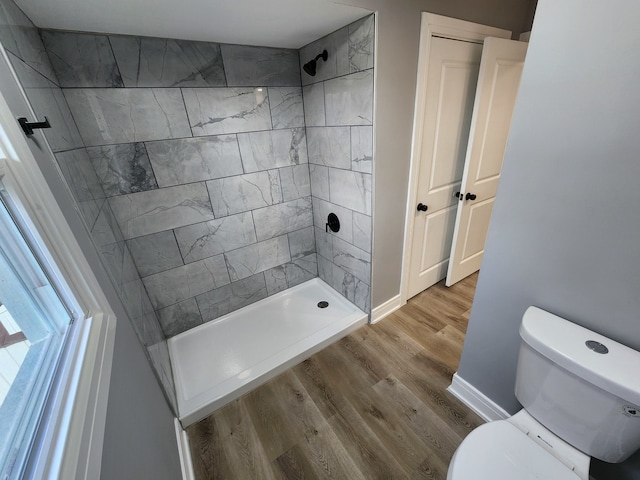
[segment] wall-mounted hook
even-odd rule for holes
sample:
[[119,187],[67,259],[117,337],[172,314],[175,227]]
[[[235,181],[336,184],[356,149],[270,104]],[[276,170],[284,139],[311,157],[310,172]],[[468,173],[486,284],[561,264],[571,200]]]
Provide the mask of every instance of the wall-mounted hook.
[[24,132],[27,136],[33,135],[34,129],[38,129],[51,128],[51,126],[46,116],[45,116],[43,122],[28,122],[27,118],[23,117],[17,119]]

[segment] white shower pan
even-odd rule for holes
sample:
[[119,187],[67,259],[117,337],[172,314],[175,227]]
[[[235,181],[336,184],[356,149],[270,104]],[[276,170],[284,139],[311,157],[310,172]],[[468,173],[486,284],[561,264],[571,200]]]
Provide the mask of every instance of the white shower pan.
[[[368,316],[318,278],[313,279],[175,336],[168,340],[178,403],[179,418],[183,427],[201,420],[219,408],[308,357],[366,323]],[[318,303],[324,301],[328,302],[327,308],[319,308]]]

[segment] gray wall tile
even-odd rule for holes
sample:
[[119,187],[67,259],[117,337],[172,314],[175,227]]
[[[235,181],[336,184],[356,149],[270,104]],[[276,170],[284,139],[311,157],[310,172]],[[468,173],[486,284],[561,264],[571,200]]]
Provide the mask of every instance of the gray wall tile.
[[98,215],[103,203],[107,200],[101,199],[99,200],[95,200],[81,201],[77,202],[81,216],[89,230],[91,229]]
[[8,53],[9,58],[18,78],[23,86],[26,95],[38,119],[43,120],[45,115],[53,127],[42,131],[54,152],[84,147],[83,141],[77,128],[61,89],[52,82],[12,54]]
[[15,55],[32,68],[50,80],[57,83],[57,78],[54,72],[42,41],[38,30],[29,19],[16,5],[13,1],[2,1],[0,5],[0,41],[5,49]]
[[245,172],[252,172],[274,168],[308,163],[305,129],[301,128],[238,134],[238,142]]
[[[115,287],[121,298],[127,294],[125,285],[137,279],[139,280],[139,276],[129,252],[124,242],[119,242],[106,245],[99,246],[98,250],[103,256],[104,267],[111,277]],[[131,318],[134,318],[133,314],[130,314]]]
[[204,321],[209,321],[233,311],[256,302],[268,296],[263,272],[255,275],[219,288],[210,291],[196,297],[197,302]]
[[340,290],[333,285],[333,268],[334,266],[330,260],[318,254],[317,257],[318,275],[320,278],[322,280],[333,288],[337,291]]
[[155,309],[166,307],[203,293],[213,288],[217,288],[230,283],[229,276],[223,256],[218,255],[142,278],[150,299]]
[[312,127],[307,129],[307,139],[309,159],[310,164],[311,163],[345,169],[351,169],[351,162],[350,127]]
[[328,167],[315,164],[309,164],[311,189],[313,197],[329,201],[330,194],[329,187],[329,171]]
[[109,36],[109,38],[126,87],[153,87],[226,86],[223,63],[219,45],[214,43],[157,38],[122,36]]
[[309,164],[303,164],[279,169],[283,198],[284,201],[288,201],[293,200],[311,195],[309,168]]
[[257,242],[251,212],[241,213],[242,214],[228,216],[223,218],[175,229],[177,241],[185,263],[188,263],[255,243]]
[[317,266],[314,254],[303,260],[295,261],[277,266],[265,272],[265,279],[268,295],[272,295],[279,292],[307,281],[317,276]]
[[95,171],[101,183],[106,196],[112,196],[157,189],[158,187],[144,144],[139,142],[128,144],[120,144],[86,148],[87,152]]
[[351,170],[367,173],[373,173],[373,126],[355,126],[351,128]]
[[202,318],[194,296],[186,300],[157,311],[158,320],[166,337],[171,337],[203,323]]
[[115,218],[109,206],[108,202],[104,202],[97,218],[91,230],[91,238],[98,247],[119,242],[123,242],[123,238]]
[[166,398],[174,412],[178,412],[176,393],[175,393],[173,373],[168,348],[167,342],[165,341],[147,347],[147,353],[153,367],[162,386],[166,393]]
[[[140,317],[133,318],[131,321],[134,329],[145,347],[156,347],[166,343],[164,334],[158,323],[157,317],[153,311]],[[170,368],[170,361],[168,358],[165,365],[159,366],[154,366],[154,368]],[[170,382],[162,386],[170,392],[173,386]]]
[[315,237],[313,227],[307,227],[288,234],[289,246],[292,259],[297,259],[315,253],[316,250],[315,245]]
[[115,61],[107,36],[46,30],[42,30],[41,35],[52,65],[55,71],[61,87],[123,87],[124,85]]
[[264,271],[275,266],[291,261],[287,235],[281,236],[231,251],[229,251],[224,254],[231,281],[236,281]]
[[297,50],[224,44],[223,44],[221,48],[227,78],[228,86],[253,86],[257,85],[274,86],[300,86],[300,75]]
[[371,215],[371,175],[352,171],[335,169],[329,169],[330,199],[332,203],[338,204],[359,212]]
[[274,129],[301,127],[305,126],[302,91],[301,87],[298,86],[294,87],[269,87],[268,91],[270,102],[272,125]]
[[115,197],[111,197],[109,201],[125,238],[127,239],[162,231],[212,219],[213,215],[205,183],[194,183],[185,185],[165,188]]
[[314,276],[314,277],[318,275],[317,262],[317,254],[313,253],[306,256],[302,257],[292,260],[292,263],[298,266]]
[[206,182],[214,213],[217,218],[275,204],[282,202],[282,193],[279,174],[277,170],[266,171],[208,181]]
[[315,234],[316,246],[316,251],[319,256],[331,261],[333,257],[333,238],[332,234],[327,233],[324,228],[314,227]]
[[324,82],[320,82],[303,87],[303,101],[305,120],[305,124],[307,127],[318,126],[326,126],[324,95]]
[[78,124],[82,138],[87,146],[121,143],[129,143],[141,141],[185,137],[191,135],[183,101],[179,90],[175,89],[65,89],[65,95],[72,113]]
[[[123,304],[127,313],[132,319],[142,317],[150,314],[154,314],[154,310],[146,292],[144,285],[139,277],[138,277],[122,285],[122,296]],[[155,335],[156,333],[156,342],[159,340],[165,338],[156,318]]]
[[325,97],[326,119],[327,125],[373,125],[373,70],[366,70],[330,80],[325,82]]
[[370,254],[352,245],[337,237],[333,237],[333,263],[354,276],[368,284],[370,283],[371,267],[371,258]]
[[74,198],[78,203],[89,200],[95,200],[105,198],[105,194],[85,148],[81,148],[57,153],[56,152],[55,156],[63,175],[69,186]]
[[374,43],[375,35],[374,16],[371,15],[349,25],[348,52],[350,68],[351,73],[372,68],[374,65]]
[[262,87],[255,88],[201,88],[197,89],[187,88],[182,89],[192,131],[194,136],[214,135],[263,130],[268,130],[272,127],[267,89]]
[[148,235],[137,237],[127,241],[127,244],[130,250],[135,263],[141,276],[147,276],[180,266],[184,264],[173,230],[168,230]]
[[305,198],[296,200],[255,210],[253,214],[257,237],[259,241],[268,239],[306,227],[311,226],[313,222],[311,200],[310,196]]
[[346,298],[367,313],[370,313],[370,289],[369,285],[334,264],[330,264],[331,277],[329,282],[331,286],[339,292]]
[[371,253],[372,239],[372,221],[371,216],[362,214],[358,212],[353,212],[353,244],[357,247],[367,252]]
[[80,148],[54,154],[63,176],[68,185],[74,199],[78,205],[82,217],[90,232],[93,227],[105,201],[105,195],[103,191],[98,178],[91,166],[88,156],[84,148]]
[[146,146],[159,187],[163,187],[242,174],[243,170],[236,135],[220,135],[203,137],[147,142]]
[[155,313],[151,307],[143,284],[139,278],[125,285],[122,291],[123,304],[130,318],[134,329],[146,347],[159,344],[166,338],[159,323]]
[[[370,313],[370,288],[368,283],[359,278],[349,271],[350,265],[345,270],[344,265],[335,264],[332,260],[318,253],[317,259],[318,265],[318,271],[320,278],[350,301],[367,313]],[[338,243],[341,240],[337,239]]]

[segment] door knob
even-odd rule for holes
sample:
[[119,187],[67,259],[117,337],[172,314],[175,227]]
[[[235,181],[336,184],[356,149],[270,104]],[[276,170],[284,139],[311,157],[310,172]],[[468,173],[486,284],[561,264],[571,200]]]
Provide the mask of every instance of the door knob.
[[426,211],[428,210],[428,206],[421,203],[419,203],[417,207],[417,210],[420,211]]
[[467,193],[465,197],[466,200],[474,200],[478,197],[476,195],[471,193]]
[[456,192],[455,195],[455,197],[459,199],[461,202],[463,199],[463,194],[460,193],[462,192]]

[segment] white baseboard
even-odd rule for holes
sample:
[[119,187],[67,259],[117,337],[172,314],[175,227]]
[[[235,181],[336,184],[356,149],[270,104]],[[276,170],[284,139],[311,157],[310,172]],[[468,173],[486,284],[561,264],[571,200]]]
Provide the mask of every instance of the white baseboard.
[[195,478],[189,446],[188,437],[185,430],[183,430],[178,418],[174,418],[174,422],[176,435],[183,480],[195,480]]
[[376,323],[384,318],[393,312],[398,309],[403,305],[400,294],[398,294],[372,310],[371,319],[370,323],[372,324]]
[[509,418],[510,414],[503,409],[468,382],[460,377],[456,372],[453,376],[451,385],[446,389],[450,392],[487,422]]

